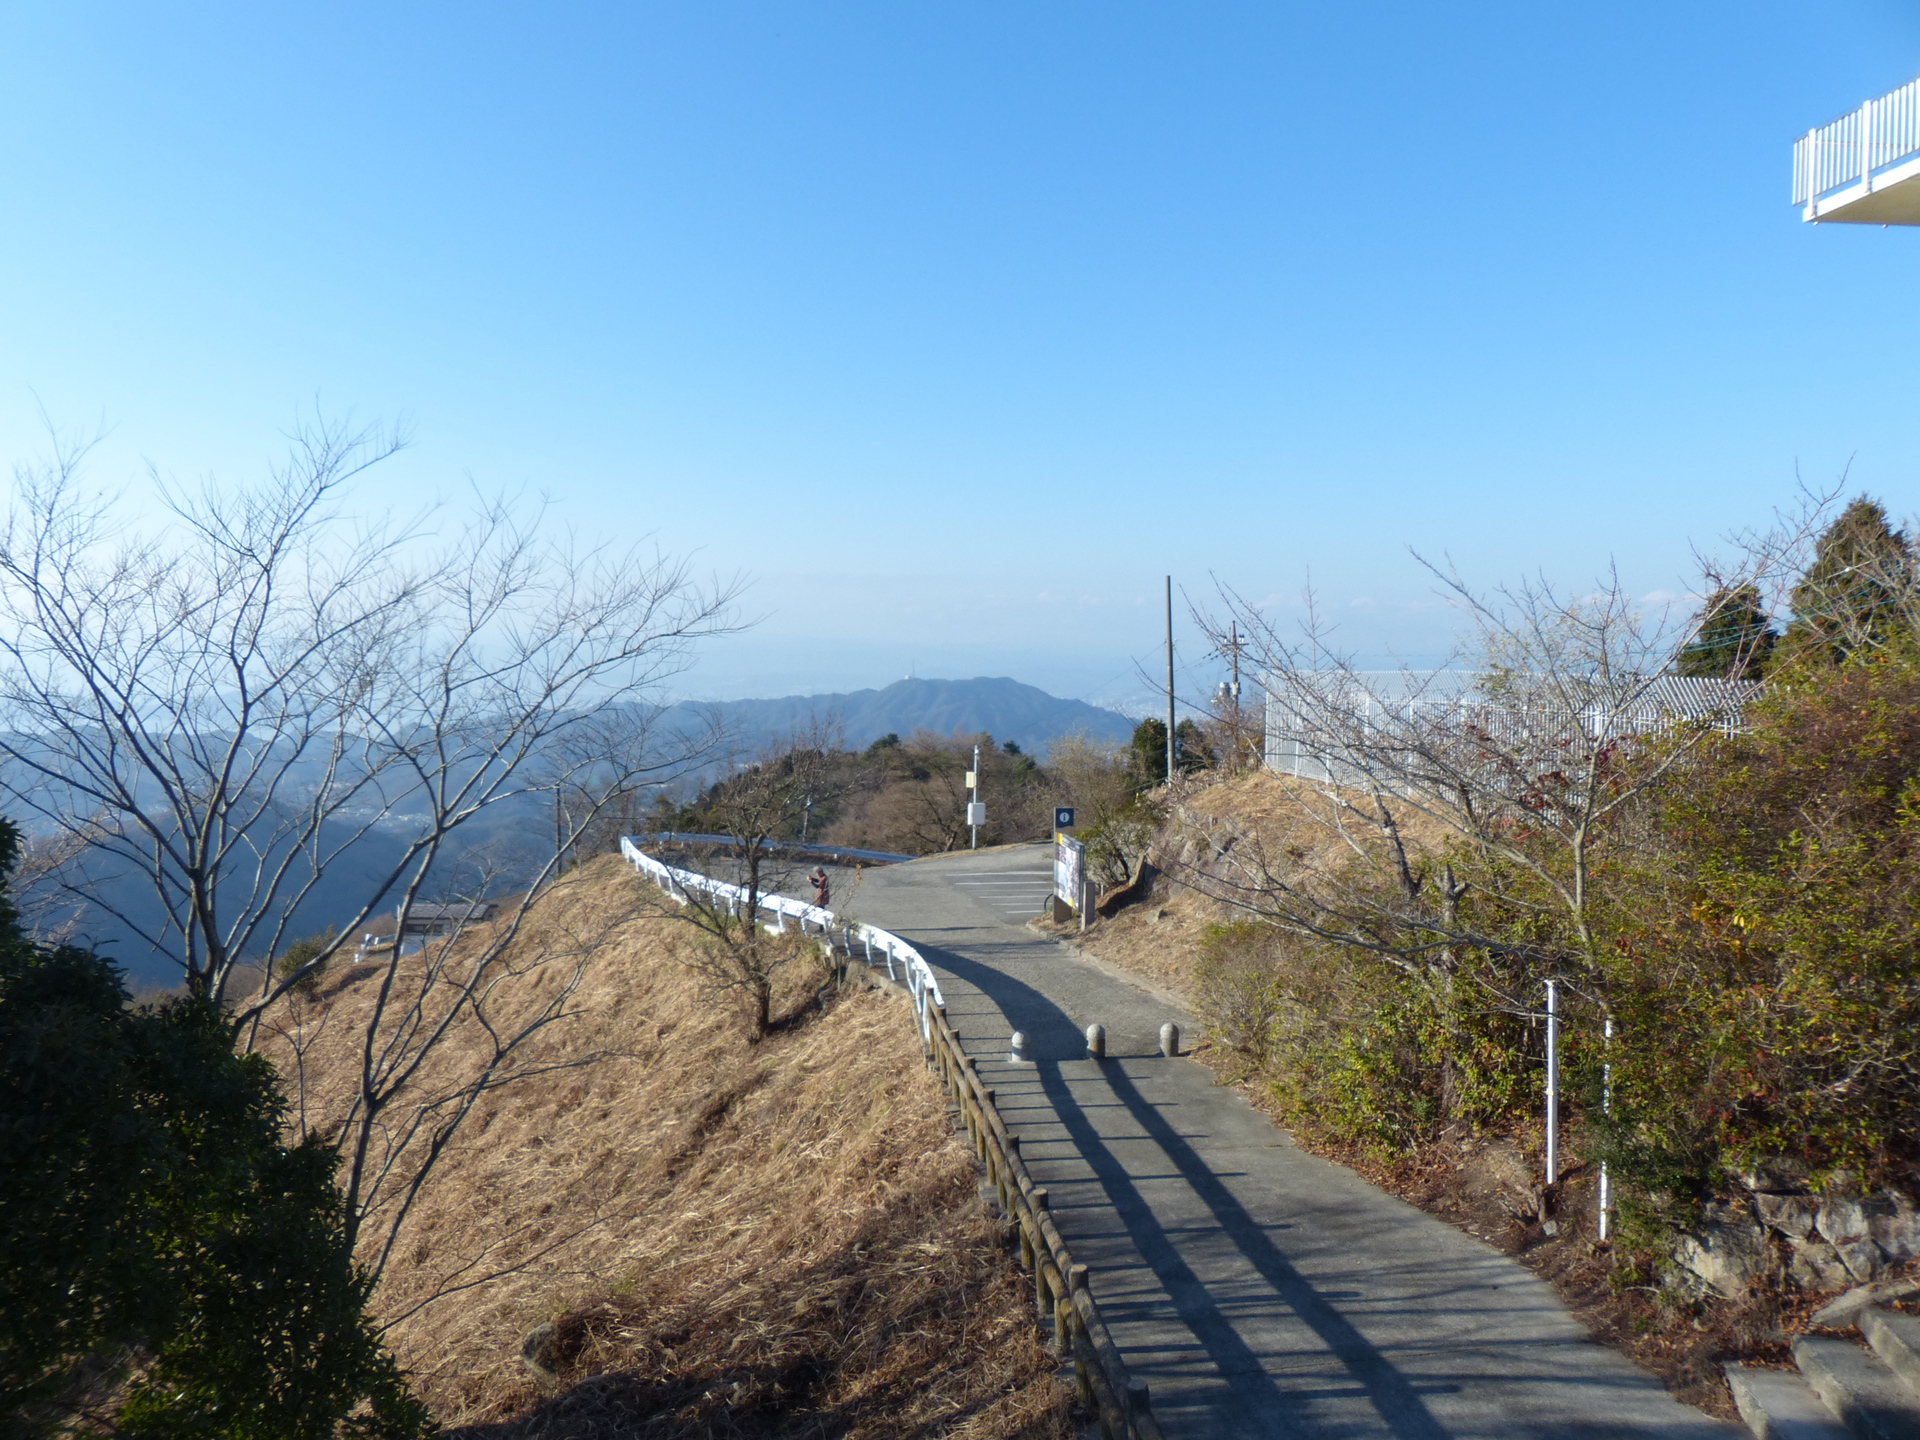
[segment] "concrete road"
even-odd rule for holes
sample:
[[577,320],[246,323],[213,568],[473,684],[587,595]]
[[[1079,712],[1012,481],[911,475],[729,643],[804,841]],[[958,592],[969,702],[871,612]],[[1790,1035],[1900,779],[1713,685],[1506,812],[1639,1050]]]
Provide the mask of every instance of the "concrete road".
[[[1501,1437],[1709,1437],[1747,1433],[1682,1405],[1624,1357],[1591,1343],[1548,1286],[1516,1262],[1362,1181],[1346,1169],[1310,1156],[1197,1062],[1158,1057],[1157,1028],[1169,1018],[1194,1035],[1189,1015],[1022,927],[1048,892],[1050,848],[1033,846],[941,857],[866,872],[858,885],[836,890],[836,909],[909,938],[938,970],[949,1017],[996,1097],[1075,1257],[1090,1266],[1092,1289],[1134,1374],[1149,1383],[1160,1424],[1171,1437]],[[1087,1061],[1081,1034],[1094,1021],[1106,1026],[1109,1060]],[[1031,1064],[1008,1061],[1012,1030],[1029,1036]]]

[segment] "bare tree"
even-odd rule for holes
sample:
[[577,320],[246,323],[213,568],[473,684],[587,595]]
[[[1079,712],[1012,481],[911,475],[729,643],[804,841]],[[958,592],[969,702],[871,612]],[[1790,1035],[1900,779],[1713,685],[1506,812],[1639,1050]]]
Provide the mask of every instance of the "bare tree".
[[838,735],[831,724],[817,724],[765,748],[750,762],[737,761],[698,798],[698,809],[720,840],[683,847],[694,867],[737,888],[732,897],[691,889],[656,912],[684,921],[702,932],[705,943],[691,951],[688,960],[714,992],[738,996],[744,1004],[750,1038],[757,1041],[774,1029],[773,1000],[780,973],[811,954],[811,946],[795,944],[793,935],[767,933],[757,914],[764,896],[790,891],[806,861],[781,845],[797,839],[807,807],[837,799],[852,778],[839,759]]
[[[477,1105],[501,1086],[601,1059],[592,1053],[539,1064],[523,1059],[539,1037],[574,1014],[573,1000],[593,956],[641,912],[638,907],[571,906],[562,890],[544,892],[554,902],[531,914],[524,897],[513,897],[498,913],[403,950],[397,940],[374,957],[376,975],[348,975],[345,982],[375,990],[367,1007],[340,1006],[320,987],[294,991],[263,1015],[256,1040],[289,1078],[295,1138],[317,1137],[338,1151],[351,1231],[363,1263],[376,1278],[384,1271],[427,1180]],[[447,1287],[434,1288],[423,1303],[503,1273],[487,1265],[487,1256],[503,1242],[499,1238],[457,1263]],[[480,874],[476,889],[496,889],[504,877]]]
[[[699,757],[697,744],[653,743],[658,686],[684,666],[696,641],[731,629],[732,584],[698,582],[687,563],[650,552],[585,547],[542,533],[538,509],[480,498],[465,516],[355,522],[345,508],[347,482],[398,449],[397,438],[318,424],[296,433],[289,458],[257,487],[182,491],[154,478],[169,523],[137,535],[114,526],[110,501],[82,489],[84,446],[58,445],[50,462],[19,468],[0,558],[0,796],[83,866],[141,880],[152,902],[137,908],[75,883],[179,967],[187,990],[229,1009],[239,1045],[252,1048],[287,993],[334,960],[376,913],[391,910],[403,937],[416,906],[511,883],[514,892],[488,941],[375,952],[379,989],[359,1034],[358,1094],[329,1125],[357,1225],[404,1208],[480,1093],[505,1079],[525,1038],[564,1015],[568,983],[534,1021],[501,1031],[488,1012],[506,951],[567,849],[598,815],[594,802],[569,809],[557,847],[536,847],[511,874],[458,875],[490,852],[473,839],[488,822],[546,815],[552,793],[607,796],[671,778]],[[410,1088],[456,1026],[491,1038],[462,1077],[425,1096]],[[338,903],[336,937],[293,966],[277,964],[304,901]]]
[[1079,838],[1085,842],[1089,877],[1102,894],[1129,886],[1141,878],[1141,866],[1148,856],[1164,815],[1153,792],[1139,793],[1127,746],[1095,740],[1085,732],[1077,732],[1054,742],[1048,752],[1047,774],[1060,798],[1073,806]]
[[[1594,957],[1595,872],[1609,845],[1628,843],[1639,800],[1686,758],[1701,736],[1730,723],[1751,686],[1676,681],[1663,672],[1687,632],[1670,611],[1644,611],[1612,574],[1587,593],[1567,594],[1540,580],[1478,593],[1450,569],[1432,567],[1446,594],[1475,622],[1475,642],[1450,665],[1431,671],[1364,672],[1333,653],[1311,616],[1298,641],[1282,634],[1255,608],[1228,593],[1227,611],[1258,660],[1269,699],[1269,730],[1296,814],[1295,837],[1276,848],[1254,834],[1231,834],[1218,822],[1211,852],[1182,878],[1244,910],[1305,934],[1361,948],[1409,971],[1450,972],[1463,946],[1509,957],[1530,972],[1587,973]],[[1495,905],[1462,905],[1474,887]]]

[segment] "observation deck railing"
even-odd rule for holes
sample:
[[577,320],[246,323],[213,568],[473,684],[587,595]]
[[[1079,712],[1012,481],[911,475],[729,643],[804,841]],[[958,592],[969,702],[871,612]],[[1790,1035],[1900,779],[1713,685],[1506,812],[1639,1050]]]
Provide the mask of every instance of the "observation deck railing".
[[1793,157],[1793,203],[1808,208],[1808,219],[1818,218],[1821,200],[1857,188],[1864,193],[1876,188],[1875,179],[1920,157],[1920,80],[1915,80],[1829,123],[1811,130],[1795,142]]

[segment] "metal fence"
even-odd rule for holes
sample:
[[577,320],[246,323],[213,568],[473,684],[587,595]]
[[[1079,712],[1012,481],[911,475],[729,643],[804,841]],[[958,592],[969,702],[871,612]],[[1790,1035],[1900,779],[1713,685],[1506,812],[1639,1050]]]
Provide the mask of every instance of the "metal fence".
[[1356,785],[1419,772],[1419,753],[1458,748],[1493,748],[1512,758],[1534,753],[1563,762],[1572,740],[1590,748],[1663,735],[1685,725],[1705,725],[1730,736],[1742,726],[1744,707],[1764,689],[1759,683],[1705,678],[1665,676],[1608,687],[1579,685],[1535,696],[1490,698],[1465,691],[1397,695],[1376,693],[1358,676],[1298,672],[1268,677],[1264,756],[1268,770],[1317,781]]
[[1793,203],[1804,206],[1831,192],[1868,181],[1875,173],[1920,155],[1920,79],[1883,96],[1866,102],[1858,109],[1826,125],[1811,130],[1795,142],[1793,158]]

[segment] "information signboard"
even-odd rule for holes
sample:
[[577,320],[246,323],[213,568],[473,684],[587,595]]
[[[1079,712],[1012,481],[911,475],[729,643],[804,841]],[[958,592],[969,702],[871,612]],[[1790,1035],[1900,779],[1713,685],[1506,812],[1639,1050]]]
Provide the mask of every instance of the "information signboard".
[[1083,890],[1085,874],[1085,844],[1080,841],[1064,835],[1057,837],[1054,868],[1056,897],[1070,905],[1077,911],[1084,902]]

